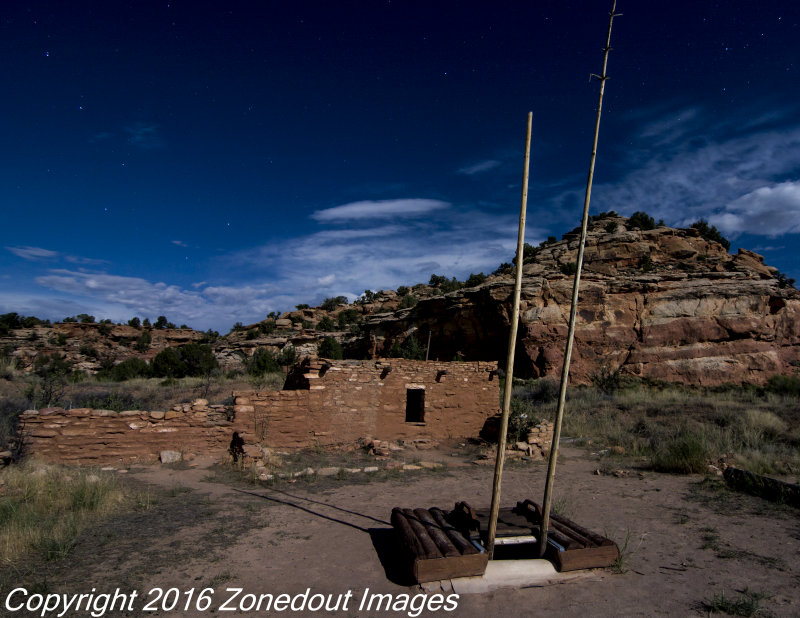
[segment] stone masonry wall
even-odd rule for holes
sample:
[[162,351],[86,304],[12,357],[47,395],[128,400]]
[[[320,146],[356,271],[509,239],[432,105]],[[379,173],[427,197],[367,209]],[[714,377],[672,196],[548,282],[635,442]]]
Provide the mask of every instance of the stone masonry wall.
[[146,463],[158,461],[160,451],[169,450],[189,454],[206,454],[222,457],[227,453],[233,431],[237,430],[236,424],[229,420],[225,406],[208,406],[206,401],[201,399],[191,404],[180,405],[168,411],[143,411],[135,410],[119,412],[108,410],[50,408],[25,411],[21,417],[21,429],[26,451],[43,459],[60,463],[83,464],[114,464],[138,462]]
[[[496,375],[497,364],[492,362],[430,362],[390,359],[375,361],[326,361],[322,359],[306,362],[294,377],[297,390],[273,392],[235,392],[237,425],[253,427],[243,435],[246,442],[254,440],[270,447],[302,447],[348,443],[364,437],[387,439],[443,438],[477,436],[487,418],[498,412],[499,381]],[[424,390],[424,414],[422,422],[406,422],[406,405],[409,390]]]
[[[123,411],[51,408],[25,411],[20,420],[26,452],[50,461],[79,464],[113,464],[157,461],[162,450],[175,451],[188,455],[206,455],[222,458],[227,455],[233,432],[240,433],[247,453],[255,457],[262,447],[295,448],[349,444],[366,437],[388,440],[477,436],[487,418],[498,412],[499,386],[496,363],[478,362],[450,363],[394,359],[377,361],[306,361],[295,373],[295,390],[234,393],[236,405],[232,409],[199,399],[192,404],[181,404],[168,411]],[[419,402],[420,421],[406,422],[406,404],[410,389]]]

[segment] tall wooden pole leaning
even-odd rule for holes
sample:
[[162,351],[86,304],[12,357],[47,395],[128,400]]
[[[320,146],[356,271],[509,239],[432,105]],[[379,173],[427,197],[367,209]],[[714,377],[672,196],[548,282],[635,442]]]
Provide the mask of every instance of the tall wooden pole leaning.
[[510,317],[510,330],[503,404],[500,433],[498,441],[489,526],[487,547],[489,559],[493,559],[493,555],[499,509],[500,491],[505,454],[513,377],[514,356],[518,325],[522,275],[529,167],[532,123],[532,112],[528,112],[527,127],[518,236],[516,259],[516,274],[513,307]]
[[619,15],[615,12],[617,0],[614,0],[609,17],[606,45],[604,49],[604,55],[602,75],[592,75],[600,80],[599,98],[597,107],[596,122],[583,210],[581,232],[577,260],[577,268],[574,278],[569,325],[567,340],[562,369],[558,405],[543,501],[542,527],[539,542],[539,556],[545,556],[552,498],[552,492],[565,404],[565,400],[574,338],[579,288],[588,223],[589,208],[595,164],[605,83],[607,76],[607,63],[610,50],[611,31],[614,17]]

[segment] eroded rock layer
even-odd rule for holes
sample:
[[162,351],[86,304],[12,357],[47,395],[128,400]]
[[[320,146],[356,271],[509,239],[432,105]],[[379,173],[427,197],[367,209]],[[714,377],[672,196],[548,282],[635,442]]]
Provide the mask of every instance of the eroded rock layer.
[[[588,382],[594,375],[618,370],[641,377],[706,385],[743,382],[762,383],[775,374],[790,373],[800,360],[800,294],[773,268],[766,266],[761,255],[741,249],[733,256],[719,243],[702,238],[697,230],[661,227],[645,231],[626,229],[627,220],[620,217],[593,223],[588,236],[580,292],[571,374],[574,382]],[[426,345],[430,334],[430,358],[505,359],[513,290],[511,276],[491,276],[484,285],[421,301],[413,308],[368,320],[367,332],[373,347],[386,349],[413,334]],[[560,375],[568,326],[573,280],[571,272],[577,257],[578,235],[568,233],[563,240],[542,246],[525,264],[515,374],[521,377]]]

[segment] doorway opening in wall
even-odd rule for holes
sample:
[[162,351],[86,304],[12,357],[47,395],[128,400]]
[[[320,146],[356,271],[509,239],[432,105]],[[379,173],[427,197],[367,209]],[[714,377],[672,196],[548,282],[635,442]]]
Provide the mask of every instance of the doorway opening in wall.
[[424,423],[425,405],[425,390],[420,388],[407,388],[406,409],[406,422],[417,423]]

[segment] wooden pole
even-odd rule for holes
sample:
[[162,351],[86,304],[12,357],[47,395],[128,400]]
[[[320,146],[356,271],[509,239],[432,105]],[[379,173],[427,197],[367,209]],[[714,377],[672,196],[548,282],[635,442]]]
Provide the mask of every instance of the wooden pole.
[[493,559],[493,555],[499,508],[500,492],[506,445],[511,394],[513,383],[513,370],[519,315],[523,261],[525,228],[532,122],[532,112],[528,112],[521,200],[516,258],[516,274],[513,307],[510,317],[510,329],[503,404],[500,433],[498,440],[496,462],[495,466],[487,548],[489,560]]
[[558,404],[543,501],[541,534],[539,540],[539,557],[544,556],[547,545],[547,537],[552,499],[552,492],[565,404],[565,400],[574,338],[579,288],[588,223],[589,208],[594,172],[600,124],[605,82],[607,78],[607,68],[613,20],[616,15],[616,0],[614,0],[609,17],[606,45],[604,49],[604,56],[602,74],[592,76],[598,78],[600,82],[599,98],[597,108],[595,128],[584,202],[581,231],[577,260],[577,269],[574,277],[568,334],[562,369]]

